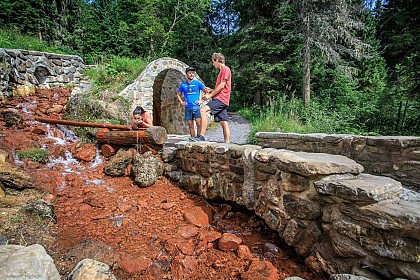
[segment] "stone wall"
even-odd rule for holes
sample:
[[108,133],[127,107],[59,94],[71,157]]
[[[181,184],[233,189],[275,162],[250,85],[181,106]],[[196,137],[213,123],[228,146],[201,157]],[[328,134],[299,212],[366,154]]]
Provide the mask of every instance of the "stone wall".
[[420,192],[420,137],[400,136],[382,136],[378,137],[350,135],[306,134],[287,133],[273,132],[261,132],[256,134],[258,144],[264,147],[268,147],[298,151],[343,155],[353,159],[364,167],[367,173],[375,174],[379,174],[393,178],[401,182],[405,185],[416,189]]
[[401,200],[402,184],[391,178],[365,174],[361,165],[346,157],[339,155],[300,152],[249,145],[240,145],[204,142],[177,142],[174,147],[164,148],[162,152],[167,176],[176,181],[185,189],[209,199],[221,199],[243,205],[252,210],[260,217],[303,257],[308,265],[315,270],[330,273],[349,273],[363,276],[373,279],[394,279],[391,277],[401,277],[409,279],[420,279],[420,216],[419,201]]
[[0,49],[0,98],[11,95],[13,92],[24,91],[34,91],[35,86],[53,87],[66,86],[73,86],[79,84],[84,67],[83,60],[78,56],[62,55],[50,53],[24,50],[8,49]]

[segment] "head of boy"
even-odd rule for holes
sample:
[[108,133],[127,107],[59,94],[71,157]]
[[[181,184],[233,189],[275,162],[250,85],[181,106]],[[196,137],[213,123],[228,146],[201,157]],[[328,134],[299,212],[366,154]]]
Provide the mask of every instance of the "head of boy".
[[187,67],[185,72],[186,74],[187,79],[191,81],[194,79],[196,69],[193,67]]

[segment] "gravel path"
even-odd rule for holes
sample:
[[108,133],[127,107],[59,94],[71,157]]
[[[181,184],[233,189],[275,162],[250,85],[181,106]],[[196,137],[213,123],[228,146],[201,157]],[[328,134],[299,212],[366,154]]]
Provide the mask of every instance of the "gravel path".
[[[250,123],[238,115],[228,111],[229,125],[231,137],[231,143],[238,144],[246,144],[248,136],[250,132]],[[215,142],[219,142],[224,143],[223,131],[219,123],[213,123],[210,128],[207,129],[205,137],[207,141]],[[184,140],[184,141],[188,141],[189,135],[168,135],[168,142],[173,143]]]
[[[250,130],[250,123],[238,115],[234,113],[228,112],[229,121],[229,125],[231,137],[231,143],[240,144],[246,144],[247,138],[249,134]],[[224,142],[223,132],[222,128],[219,123],[212,124],[213,129],[207,129],[205,137],[207,141],[218,142]]]

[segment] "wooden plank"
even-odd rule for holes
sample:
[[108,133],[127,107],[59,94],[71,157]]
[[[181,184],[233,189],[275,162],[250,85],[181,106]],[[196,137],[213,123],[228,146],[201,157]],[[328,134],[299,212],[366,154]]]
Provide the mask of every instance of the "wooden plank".
[[76,126],[87,127],[106,128],[111,129],[128,131],[133,129],[129,126],[112,124],[100,123],[96,123],[84,122],[76,121],[64,120],[48,118],[35,116],[34,120],[45,123],[60,124],[65,125]]

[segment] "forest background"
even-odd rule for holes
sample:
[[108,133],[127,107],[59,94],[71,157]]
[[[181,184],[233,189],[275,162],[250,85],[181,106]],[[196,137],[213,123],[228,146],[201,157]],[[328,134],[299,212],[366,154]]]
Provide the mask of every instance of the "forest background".
[[[165,56],[173,57],[197,68],[197,72],[207,85],[212,86],[218,73],[211,63],[212,52],[222,52],[226,57],[226,64],[232,68],[233,86],[230,108],[251,120],[253,132],[264,131],[343,133],[367,135],[420,135],[420,107],[419,24],[420,4],[415,0],[257,0],[16,0],[1,0],[0,5],[0,48],[20,48],[80,55],[87,64],[101,65],[102,75],[97,76],[97,86],[120,80],[125,85],[129,85],[149,61]],[[127,72],[130,67],[136,68],[133,77]]]

